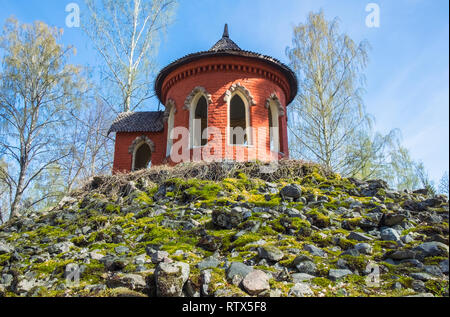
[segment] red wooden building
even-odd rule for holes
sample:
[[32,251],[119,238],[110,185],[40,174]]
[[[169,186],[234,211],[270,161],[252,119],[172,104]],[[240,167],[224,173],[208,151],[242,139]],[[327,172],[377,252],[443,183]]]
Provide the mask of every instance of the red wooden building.
[[229,37],[227,24],[223,36],[210,50],[187,55],[175,61],[160,71],[155,82],[155,92],[166,110],[155,112],[131,112],[121,113],[113,123],[109,132],[116,132],[113,172],[126,172],[160,164],[176,164],[183,161],[210,160],[254,160],[267,161],[289,157],[286,106],[292,102],[297,93],[297,78],[289,67],[271,57],[240,49]]

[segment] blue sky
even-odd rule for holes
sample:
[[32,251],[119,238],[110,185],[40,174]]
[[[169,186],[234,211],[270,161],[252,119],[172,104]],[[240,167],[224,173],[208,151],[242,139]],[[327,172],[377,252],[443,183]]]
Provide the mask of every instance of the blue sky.
[[[438,181],[449,164],[449,0],[340,0],[180,0],[175,20],[161,44],[157,62],[161,68],[181,56],[194,52],[209,49],[221,36],[224,24],[228,22],[231,37],[241,48],[273,56],[286,63],[285,48],[291,44],[292,26],[305,21],[309,12],[323,9],[328,19],[339,17],[341,21],[341,31],[346,32],[356,41],[368,40],[371,45],[370,61],[366,71],[367,84],[364,98],[367,109],[376,119],[375,129],[385,133],[394,127],[402,131],[403,142],[409,149],[414,159],[423,161],[433,180]],[[95,65],[95,53],[90,47],[80,28],[65,28],[65,6],[72,2],[78,3],[83,11],[83,0],[0,0],[0,24],[3,25],[7,17],[14,15],[22,22],[41,20],[48,24],[65,29],[63,43],[75,45],[78,52],[71,62]],[[364,8],[370,1],[380,6],[380,28],[368,28],[365,24],[367,13]],[[148,105],[148,110],[156,108],[156,101]]]

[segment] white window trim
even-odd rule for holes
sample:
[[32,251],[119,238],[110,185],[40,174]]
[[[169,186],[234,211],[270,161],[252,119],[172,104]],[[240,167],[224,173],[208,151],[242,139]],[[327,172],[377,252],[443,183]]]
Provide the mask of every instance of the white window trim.
[[[280,117],[279,111],[279,107],[277,103],[273,100],[269,101],[268,109],[270,109],[272,117],[272,124],[275,131],[275,134],[274,134],[271,139],[270,129],[270,125],[269,128],[269,135],[270,151],[278,153],[280,153],[280,143],[279,122],[279,115]],[[272,145],[272,140],[278,143],[278,147],[273,148]]]
[[173,105],[170,110],[168,118],[168,123],[167,128],[168,126],[167,133],[167,138],[166,153],[166,157],[168,157],[171,155],[171,151],[173,144],[173,140],[171,137],[171,133],[174,128],[174,124],[176,108],[175,105]]

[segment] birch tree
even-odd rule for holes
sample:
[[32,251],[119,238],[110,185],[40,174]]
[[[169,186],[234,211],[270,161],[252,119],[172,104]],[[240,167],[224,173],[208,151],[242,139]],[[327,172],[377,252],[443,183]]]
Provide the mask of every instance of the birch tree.
[[364,76],[362,72],[367,65],[368,57],[368,44],[365,40],[357,44],[348,36],[339,32],[339,22],[336,18],[330,22],[325,19],[323,12],[319,13],[310,13],[307,22],[299,25],[294,28],[292,47],[287,47],[286,52],[293,70],[297,73],[299,80],[299,93],[295,101],[289,108],[289,128],[291,135],[291,150],[293,154],[307,160],[315,161],[334,171],[344,171],[350,162],[349,152],[345,150],[358,136],[358,130],[370,127],[370,117],[366,114],[361,95],[364,83]]
[[111,108],[118,112],[132,111],[139,107],[142,103],[153,96],[152,77],[154,73],[156,56],[160,37],[169,24],[176,5],[176,0],[86,0],[88,15],[82,18],[84,30],[91,40],[103,63],[102,72],[102,86],[108,87],[102,97]]
[[[12,18],[7,21],[0,39],[0,46],[4,51],[0,76],[0,159],[4,159],[7,164],[7,168],[0,166],[0,178],[7,187],[9,192],[9,211],[10,217],[17,216],[20,207],[25,198],[26,192],[50,167],[67,155],[61,151],[67,126],[67,110],[77,106],[77,101],[85,88],[80,77],[80,68],[70,64],[66,61],[74,52],[72,47],[65,47],[57,42],[62,34],[62,30],[52,28],[41,22],[36,22],[32,24],[21,24],[16,20]],[[29,207],[46,199],[52,195],[51,191],[31,201],[27,199]]]

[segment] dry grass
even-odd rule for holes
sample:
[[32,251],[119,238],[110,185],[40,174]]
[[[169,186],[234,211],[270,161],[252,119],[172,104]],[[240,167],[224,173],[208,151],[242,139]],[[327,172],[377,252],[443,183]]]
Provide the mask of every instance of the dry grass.
[[[220,181],[226,178],[237,177],[241,172],[250,178],[257,178],[271,182],[281,179],[288,179],[308,175],[315,168],[324,176],[331,174],[331,173],[318,164],[297,160],[281,160],[275,165],[259,162],[196,162],[182,163],[175,166],[161,165],[130,173],[119,173],[112,175],[95,176],[87,181],[81,189],[72,193],[72,196],[84,196],[83,193],[90,192],[97,192],[106,194],[122,190],[131,181],[150,184],[151,183],[161,184],[170,179],[174,178],[189,179],[193,178],[203,180]],[[271,166],[270,173],[265,169]]]

